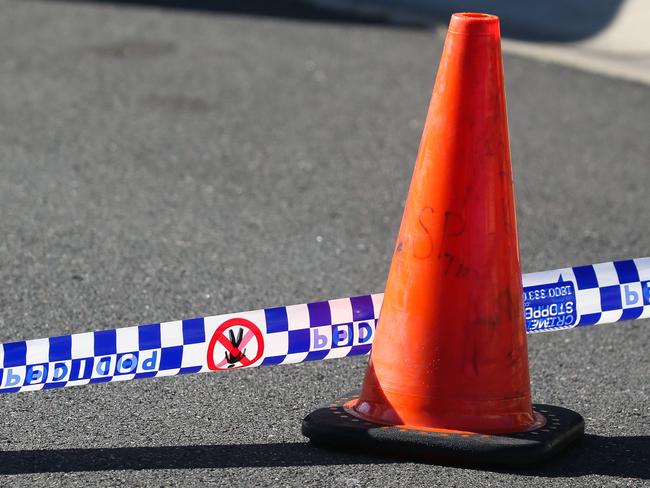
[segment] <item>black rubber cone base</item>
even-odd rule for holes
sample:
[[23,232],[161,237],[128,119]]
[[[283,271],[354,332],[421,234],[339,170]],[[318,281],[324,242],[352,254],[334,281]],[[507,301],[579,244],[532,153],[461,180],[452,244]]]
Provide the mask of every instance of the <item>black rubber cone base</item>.
[[533,409],[547,419],[545,425],[534,430],[520,433],[495,435],[441,432],[375,424],[352,415],[344,405],[358,398],[358,392],[354,392],[309,414],[302,422],[302,433],[316,446],[330,448],[371,452],[405,459],[444,464],[472,465],[525,466],[539,463],[555,455],[582,437],[584,430],[584,419],[577,413],[561,407],[539,404],[534,404]]

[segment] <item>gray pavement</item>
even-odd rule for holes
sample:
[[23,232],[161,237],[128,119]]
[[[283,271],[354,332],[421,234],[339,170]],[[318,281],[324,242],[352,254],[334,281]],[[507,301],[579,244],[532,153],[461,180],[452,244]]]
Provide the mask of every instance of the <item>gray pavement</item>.
[[[305,14],[305,20],[274,12],[161,9],[149,6],[4,0],[0,12],[0,342],[379,291],[383,286],[443,40],[432,32]],[[529,344],[534,399],[575,409],[586,418],[587,435],[582,446],[541,468],[511,473],[411,464],[313,449],[300,436],[300,421],[313,407],[360,385],[365,358],[2,396],[0,484],[16,486],[54,485],[381,486],[545,486],[644,485],[650,477],[648,322],[642,321],[530,337]],[[648,210],[650,88],[507,55],[505,64],[522,255],[525,272],[650,254]]]

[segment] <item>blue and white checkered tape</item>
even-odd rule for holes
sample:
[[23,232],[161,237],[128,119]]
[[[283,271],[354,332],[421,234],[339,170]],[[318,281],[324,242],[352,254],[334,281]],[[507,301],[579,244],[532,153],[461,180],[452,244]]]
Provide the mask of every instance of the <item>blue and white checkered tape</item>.
[[107,330],[2,344],[0,348],[0,393],[37,390],[106,382],[269,365],[295,363],[367,354],[370,350],[381,302],[382,294],[377,294],[208,317]]
[[650,258],[635,259],[602,263],[528,274],[523,275],[525,317],[527,332],[541,332],[645,318],[650,317]]
[[[57,388],[78,385],[269,365],[285,364],[369,354],[383,298],[383,293],[346,298],[222,315],[2,344],[0,350],[0,393]],[[527,274],[523,276],[526,328],[528,333],[548,331],[650,317],[650,257]]]

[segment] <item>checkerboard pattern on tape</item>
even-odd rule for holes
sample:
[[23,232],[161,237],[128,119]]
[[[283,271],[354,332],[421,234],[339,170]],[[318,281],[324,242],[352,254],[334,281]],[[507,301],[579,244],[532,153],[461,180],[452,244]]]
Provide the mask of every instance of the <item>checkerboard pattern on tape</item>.
[[[0,393],[46,389],[88,384],[210,371],[208,359],[210,342],[220,326],[230,319],[245,319],[261,331],[263,354],[248,367],[294,363],[367,354],[370,350],[381,302],[381,294],[355,297],[246,312],[70,335],[2,344],[0,348]],[[227,366],[242,367],[241,363]],[[227,362],[220,357],[220,364]]]
[[[528,274],[523,276],[524,298],[526,302],[526,291],[534,287],[567,284],[575,294],[575,319],[573,323],[551,328],[570,328],[645,318],[650,317],[650,258],[634,259],[602,263]],[[550,330],[543,328],[536,330],[527,316],[527,331],[532,332]]]
[[[201,318],[0,344],[0,393],[6,393],[200,372],[221,369],[295,363],[369,354],[383,298],[383,293]],[[650,258],[637,259],[566,268],[522,275],[527,333],[548,331],[650,317]],[[234,329],[254,327],[257,333],[244,335],[239,346],[230,343],[222,327],[233,319]],[[247,362],[245,341],[258,340],[256,358]],[[220,342],[226,345],[215,358],[215,347]]]

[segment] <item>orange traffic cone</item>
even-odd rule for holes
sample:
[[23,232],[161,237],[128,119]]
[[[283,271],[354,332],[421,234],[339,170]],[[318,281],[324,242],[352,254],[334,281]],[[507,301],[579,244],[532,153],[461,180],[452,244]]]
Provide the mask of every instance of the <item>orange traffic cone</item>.
[[581,416],[564,408],[531,404],[521,278],[500,44],[499,20],[496,16],[463,12],[452,16],[391,266],[373,348],[362,391],[311,413],[303,422],[303,433],[317,444],[381,450],[400,455],[452,461],[511,464],[530,463],[547,457],[581,436],[585,426]]

